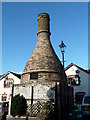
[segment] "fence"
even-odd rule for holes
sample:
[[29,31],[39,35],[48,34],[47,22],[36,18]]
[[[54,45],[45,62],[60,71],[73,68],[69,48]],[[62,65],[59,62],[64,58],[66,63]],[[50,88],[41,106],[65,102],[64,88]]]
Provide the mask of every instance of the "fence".
[[33,100],[33,104],[28,104],[28,110],[27,108],[28,114],[29,116],[34,117],[51,117],[52,116],[53,118],[54,112],[55,108],[54,110],[55,106],[54,102],[50,101],[42,100]]

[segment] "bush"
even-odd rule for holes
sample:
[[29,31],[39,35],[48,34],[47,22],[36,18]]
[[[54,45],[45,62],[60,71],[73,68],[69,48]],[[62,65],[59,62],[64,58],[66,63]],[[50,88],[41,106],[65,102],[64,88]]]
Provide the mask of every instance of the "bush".
[[20,94],[19,94],[15,96],[14,95],[12,102],[12,111],[11,112],[12,116],[14,116],[18,115],[19,116],[27,114],[26,113],[27,108],[27,104],[26,99],[22,96],[24,95],[20,96]]

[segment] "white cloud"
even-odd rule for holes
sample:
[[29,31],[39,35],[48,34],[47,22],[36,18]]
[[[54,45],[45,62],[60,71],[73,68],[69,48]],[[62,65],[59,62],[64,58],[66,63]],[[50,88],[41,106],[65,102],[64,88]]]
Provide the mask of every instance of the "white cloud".
[[22,74],[22,70],[21,72],[18,72],[18,74]]

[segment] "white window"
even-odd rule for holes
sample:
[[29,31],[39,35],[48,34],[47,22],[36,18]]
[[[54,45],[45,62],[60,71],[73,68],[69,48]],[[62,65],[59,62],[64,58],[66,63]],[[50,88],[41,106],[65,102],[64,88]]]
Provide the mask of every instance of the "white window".
[[8,87],[12,86],[13,82],[14,82],[13,78],[6,78],[4,82],[4,87]]
[[80,85],[80,81],[81,83],[79,75],[69,75],[68,77],[67,75],[68,84],[69,86],[73,85],[74,86]]

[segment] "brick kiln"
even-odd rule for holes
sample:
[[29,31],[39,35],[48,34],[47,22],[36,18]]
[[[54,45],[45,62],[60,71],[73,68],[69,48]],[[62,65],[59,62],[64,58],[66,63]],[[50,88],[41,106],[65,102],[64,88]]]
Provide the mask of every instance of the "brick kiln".
[[[49,101],[53,101],[55,105],[54,104],[54,108],[57,119],[58,120],[62,117],[61,114],[63,115],[65,112],[64,110],[68,103],[67,98],[68,100],[67,91],[67,83],[66,76],[64,70],[64,69],[52,46],[50,40],[50,19],[48,14],[46,13],[42,13],[38,15],[38,30],[37,34],[38,38],[37,43],[34,50],[25,66],[24,70],[22,74],[21,83],[20,85],[15,85],[14,88],[14,95],[18,94],[19,93],[24,96],[27,100],[28,106],[28,111],[30,111],[31,101],[33,95],[33,104],[37,102],[38,101],[44,103],[42,102]],[[33,89],[33,94],[32,91],[32,87]]]

